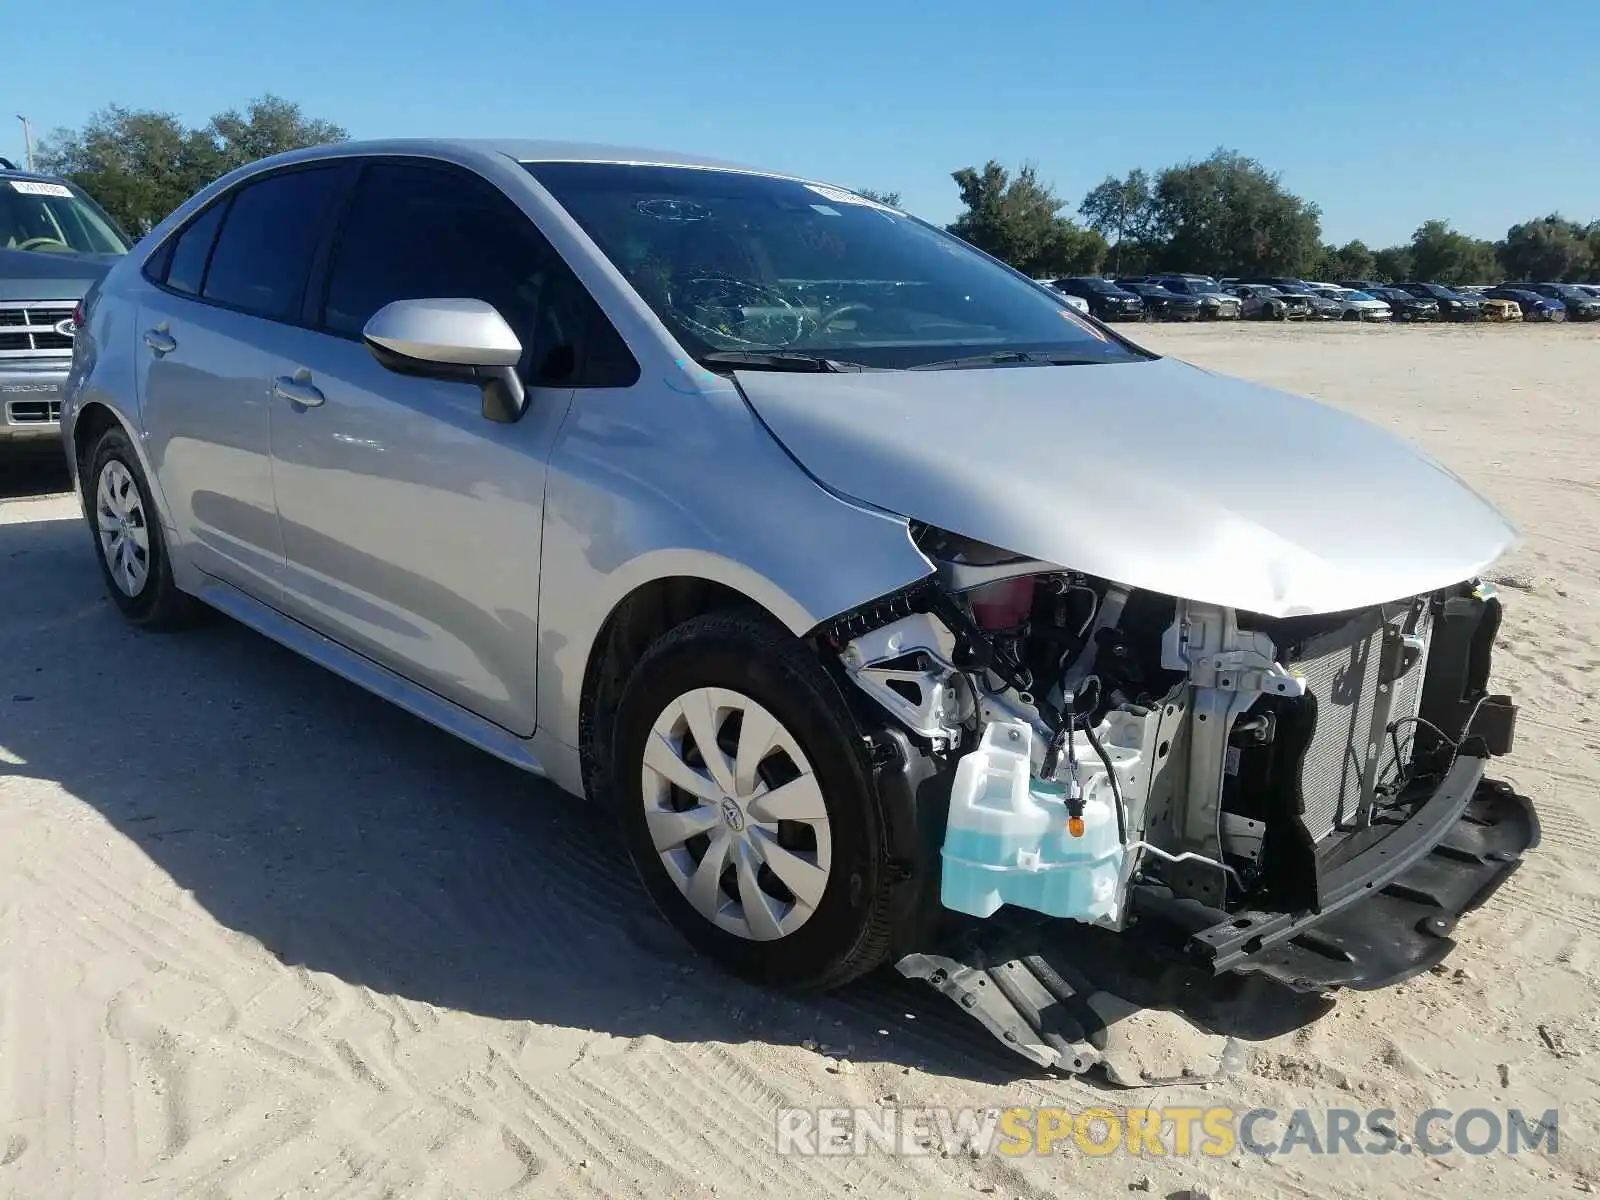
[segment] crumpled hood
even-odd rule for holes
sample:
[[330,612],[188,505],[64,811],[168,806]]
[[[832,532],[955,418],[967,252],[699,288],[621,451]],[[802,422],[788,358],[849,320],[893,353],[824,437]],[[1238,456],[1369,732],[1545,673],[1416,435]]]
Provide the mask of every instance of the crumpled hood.
[[1356,417],[1306,398],[1211,373],[1174,359],[1117,364],[936,371],[811,374],[740,371],[736,380],[760,417],[809,474],[844,496],[1022,554],[1144,589],[1273,616],[1336,612],[1421,593],[1475,576],[1517,543],[1518,533],[1503,515],[1456,476],[1402,440]]
[[13,250],[0,248],[0,300],[53,301],[76,301],[120,259],[120,255],[84,254]]

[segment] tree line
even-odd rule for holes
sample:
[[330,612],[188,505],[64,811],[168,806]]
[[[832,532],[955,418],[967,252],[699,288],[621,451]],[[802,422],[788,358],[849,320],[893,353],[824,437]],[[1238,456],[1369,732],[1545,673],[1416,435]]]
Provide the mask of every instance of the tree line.
[[[1282,275],[1321,279],[1421,279],[1457,285],[1511,279],[1554,281],[1600,278],[1600,220],[1582,223],[1554,213],[1513,225],[1498,243],[1471,237],[1442,219],[1424,221],[1407,243],[1375,249],[1356,239],[1337,247],[1322,240],[1320,208],[1286,190],[1278,174],[1236,151],[1220,148],[1203,160],[1184,162],[1153,173],[1139,168],[1096,184],[1068,216],[1070,204],[1039,179],[1035,166],[1026,163],[1013,173],[995,161],[951,173],[963,207],[949,231],[1034,277],[1105,273],[1124,275],[1186,270],[1221,276]],[[114,106],[99,111],[80,130],[58,129],[40,146],[41,166],[82,186],[127,230],[141,236],[192,194],[237,166],[281,151],[347,140],[348,132],[334,123],[307,117],[294,102],[269,94],[189,128],[173,114]],[[859,191],[897,207],[898,192]]]
[[195,192],[237,167],[265,156],[299,148],[348,140],[348,131],[333,123],[304,116],[299,105],[269,93],[249,102],[242,111],[230,110],[217,114],[202,127],[187,127],[174,114],[112,106],[97,112],[80,130],[58,129],[43,142],[36,157],[42,169],[68,179],[82,187],[128,232],[141,237]]
[[1375,249],[1357,239],[1338,246],[1322,241],[1320,207],[1287,191],[1279,175],[1234,150],[1218,149],[1204,160],[1184,162],[1154,173],[1137,168],[1121,178],[1110,176],[1091,189],[1076,208],[1081,224],[1065,214],[1069,204],[1039,181],[1035,167],[1025,164],[1013,175],[996,162],[952,173],[965,210],[947,227],[953,233],[1034,277],[1103,273],[1129,275],[1181,271],[1223,276],[1283,276],[1323,279],[1423,280],[1448,284],[1494,283],[1500,280],[1583,281],[1600,277],[1600,219],[1585,224],[1554,213],[1515,224],[1498,243],[1460,233],[1444,218],[1423,222],[1406,243]]

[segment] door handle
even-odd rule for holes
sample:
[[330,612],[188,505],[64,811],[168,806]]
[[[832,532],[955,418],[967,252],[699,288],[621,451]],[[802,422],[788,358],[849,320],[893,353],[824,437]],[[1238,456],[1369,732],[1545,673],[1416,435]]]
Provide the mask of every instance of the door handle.
[[303,382],[287,376],[280,376],[275,379],[272,390],[275,396],[289,401],[302,408],[318,407],[324,404],[325,398],[320,390],[308,382]]
[[167,333],[158,329],[149,329],[144,332],[142,339],[145,345],[158,355],[164,355],[172,352],[177,346],[176,340]]

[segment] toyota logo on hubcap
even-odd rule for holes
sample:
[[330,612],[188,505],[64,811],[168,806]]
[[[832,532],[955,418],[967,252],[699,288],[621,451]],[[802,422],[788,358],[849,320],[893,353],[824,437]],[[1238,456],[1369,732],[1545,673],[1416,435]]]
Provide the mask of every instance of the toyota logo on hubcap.
[[744,826],[744,817],[737,804],[733,799],[725,797],[721,803],[721,810],[724,821],[730,830],[736,833],[741,832]]

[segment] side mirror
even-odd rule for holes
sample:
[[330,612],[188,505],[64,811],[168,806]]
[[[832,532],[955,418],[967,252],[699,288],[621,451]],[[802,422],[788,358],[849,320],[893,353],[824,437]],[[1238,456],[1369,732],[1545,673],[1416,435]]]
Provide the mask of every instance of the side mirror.
[[458,298],[404,299],[387,304],[370,318],[363,330],[364,341],[379,363],[397,373],[478,383],[482,389],[484,418],[502,423],[514,423],[522,417],[527,403],[525,390],[515,368],[524,353],[519,339],[495,307],[481,300]]

